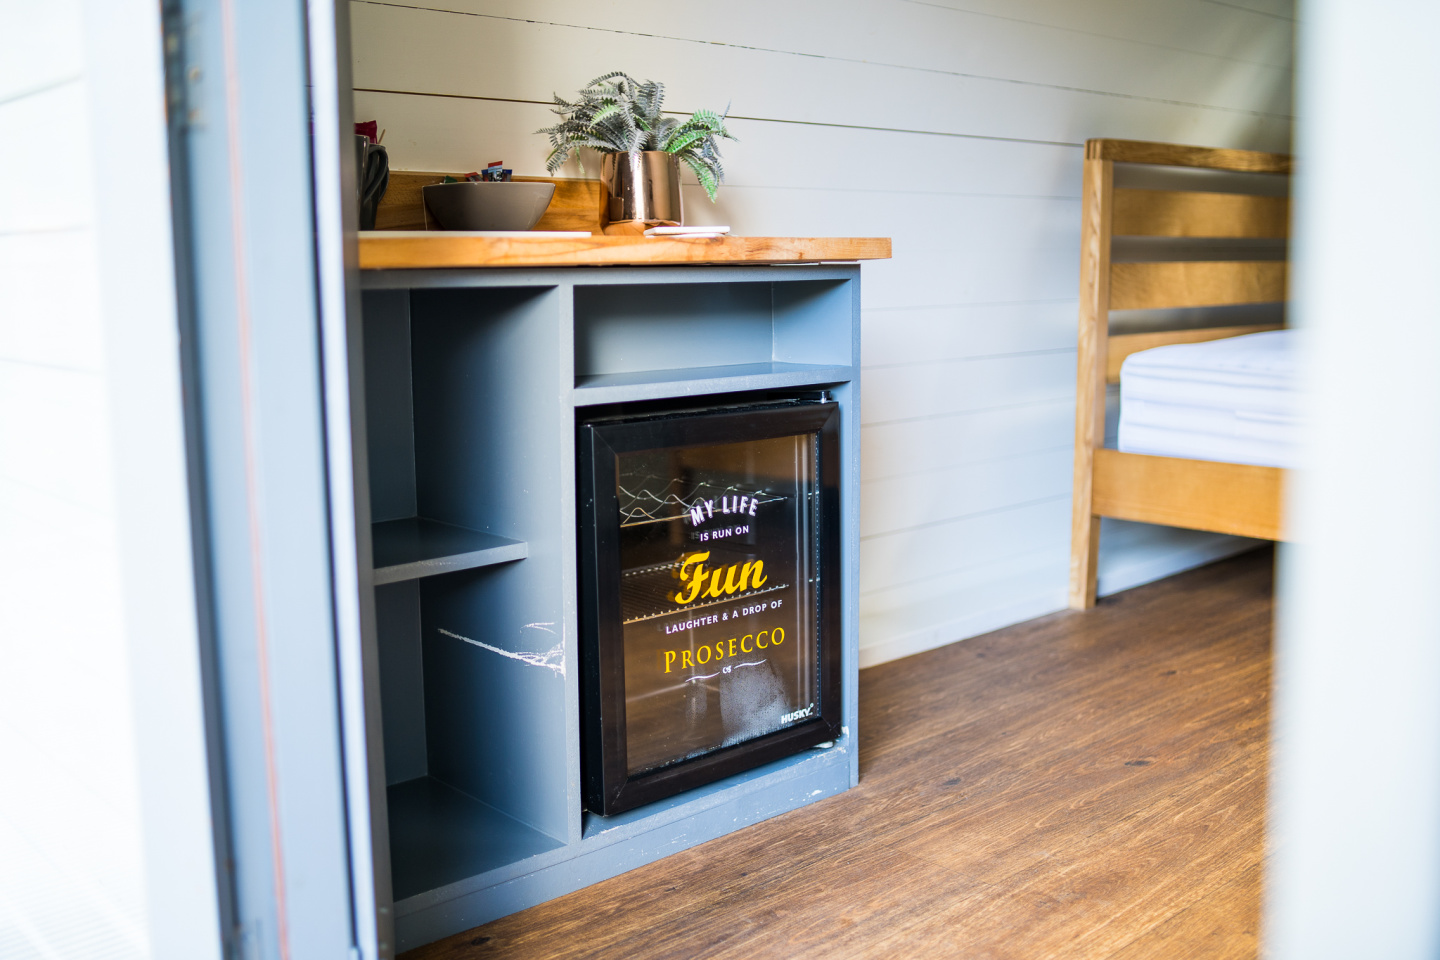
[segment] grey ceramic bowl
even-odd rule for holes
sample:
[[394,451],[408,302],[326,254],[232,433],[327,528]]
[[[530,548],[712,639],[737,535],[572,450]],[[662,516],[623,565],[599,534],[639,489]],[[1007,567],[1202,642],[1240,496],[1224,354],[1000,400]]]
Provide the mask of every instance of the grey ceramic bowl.
[[525,231],[531,229],[542,217],[554,194],[556,184],[537,182],[462,182],[426,185],[422,191],[423,199],[431,217],[445,230],[485,231]]

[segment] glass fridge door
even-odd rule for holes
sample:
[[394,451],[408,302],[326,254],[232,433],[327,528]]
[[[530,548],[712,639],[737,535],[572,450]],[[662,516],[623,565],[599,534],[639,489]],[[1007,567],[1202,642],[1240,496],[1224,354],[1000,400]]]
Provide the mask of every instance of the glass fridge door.
[[764,735],[817,715],[819,670],[816,612],[818,509],[817,434],[810,433],[737,443],[620,453],[615,494],[620,514],[621,615],[623,624],[627,772],[636,775]]
[[580,424],[582,696],[585,797],[590,809],[611,815],[834,740],[840,730],[839,471],[839,406],[828,400],[785,400],[629,418],[606,418]]

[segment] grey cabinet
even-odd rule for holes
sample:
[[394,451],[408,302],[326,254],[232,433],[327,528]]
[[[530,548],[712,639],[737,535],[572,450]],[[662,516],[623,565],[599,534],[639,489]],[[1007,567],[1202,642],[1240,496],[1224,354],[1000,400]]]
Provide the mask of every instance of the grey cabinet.
[[[379,689],[384,750],[371,748],[377,844],[377,869],[387,869],[397,950],[407,949],[540,902],[848,788],[859,780],[856,742],[859,377],[859,266],[850,265],[367,271],[362,275],[365,433],[363,475],[368,476],[373,563],[362,571],[362,589],[373,591],[368,684]],[[591,407],[635,401],[719,397],[808,388],[826,389],[841,406],[844,734],[834,743],[627,813],[606,818],[584,811],[581,791],[577,607],[576,419]]]

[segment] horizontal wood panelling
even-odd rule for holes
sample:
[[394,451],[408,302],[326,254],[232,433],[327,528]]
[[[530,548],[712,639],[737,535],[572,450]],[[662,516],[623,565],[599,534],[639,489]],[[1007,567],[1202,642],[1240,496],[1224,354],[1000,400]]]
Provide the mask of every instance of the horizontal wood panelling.
[[[1079,200],[945,195],[891,197],[842,191],[800,191],[778,188],[726,187],[720,204],[712,209],[692,191],[686,197],[687,220],[745,225],[741,233],[775,236],[781,227],[806,228],[805,235],[886,236],[894,238],[895,259],[866,272],[862,293],[864,306],[910,307],[941,303],[983,303],[1067,299],[1075,295],[1075,244],[1078,237]],[[957,227],[984,224],[984,229]]]
[[[110,921],[94,941],[114,947],[125,942],[115,933],[136,930],[145,915],[136,794],[120,792],[137,781],[130,726],[123,710],[134,707],[115,682],[132,666],[123,653],[123,593],[116,561],[117,537],[110,515],[77,504],[62,491],[42,489],[34,478],[9,476],[7,458],[0,458],[0,530],[4,530],[5,636],[14,651],[15,665],[0,682],[0,715],[6,722],[5,760],[10,780],[45,785],[43,789],[8,788],[0,797],[0,842],[6,847],[7,893],[25,891],[6,906],[29,911],[62,950],[74,944],[103,896],[100,912]],[[93,501],[106,497],[110,474],[95,474]],[[108,723],[96,724],[93,711],[102,705],[114,711]],[[87,584],[85,602],[76,602],[75,582]],[[18,957],[67,957],[58,953],[19,953]],[[13,931],[17,910],[6,918]],[[144,955],[140,948],[119,955]],[[91,415],[104,417],[101,405]]]
[[[1030,616],[1063,608],[1069,543],[1063,540],[1044,544],[1030,553],[993,552],[972,566],[946,567],[932,574],[861,593],[862,647],[872,644],[875,651],[887,651],[878,661],[906,655],[934,645],[898,649],[885,639],[898,633],[917,635],[928,618],[934,625],[982,623],[975,631],[932,634],[938,643],[948,642],[1013,620],[988,619],[997,611],[1022,608],[1034,609]],[[1099,583],[1102,597],[1255,547],[1260,541],[1207,532],[1106,518],[1102,523]]]
[[1068,445],[1073,439],[1073,397],[1065,394],[1057,398],[1003,407],[988,407],[973,411],[861,426],[862,482],[900,475],[923,474],[956,466],[1006,458],[1025,453]]
[[[1041,595],[1049,596],[1053,604],[1047,613],[1063,606],[1063,569],[1065,559],[1064,550],[1044,546],[1034,551],[1017,553],[979,565],[947,569],[932,577],[921,578],[867,592],[861,595],[860,611],[862,618],[873,618],[930,608],[962,594],[977,597],[985,590],[994,591],[998,605],[1008,605]],[[967,615],[963,606],[941,620]],[[979,609],[989,608],[992,604],[988,600],[974,605]],[[910,621],[912,629],[920,626],[920,622]],[[1010,583],[1020,588],[1010,593]]]
[[[468,170],[500,158],[522,175],[544,175],[545,139],[533,133],[555,116],[543,102],[615,67],[667,82],[671,109],[730,105],[737,141],[723,145],[728,179],[714,205],[686,177],[686,222],[730,225],[742,236],[892,236],[895,259],[864,266],[862,470],[865,530],[891,529],[911,498],[952,485],[951,520],[870,537],[862,549],[861,601],[867,611],[909,609],[909,615],[867,617],[863,643],[884,643],[886,629],[924,633],[923,619],[935,617],[934,643],[957,638],[945,630],[994,626],[1006,610],[1023,617],[1063,603],[1069,473],[1035,466],[1069,445],[1073,432],[1074,327],[1083,141],[1101,132],[1146,139],[1280,150],[1289,147],[1290,23],[1196,0],[955,0],[769,4],[745,0],[714,18],[689,5],[647,0],[619,6],[576,0],[404,0],[352,4],[356,86],[453,96],[356,91],[357,118],[380,121],[395,170]],[[1152,540],[1125,540],[1134,556],[1192,563],[1164,530]],[[1134,184],[1186,191],[1226,189],[1209,183],[1161,180]],[[1041,489],[1061,490],[1060,500],[1035,503],[1025,498]],[[421,11],[404,7],[455,8],[486,16]],[[583,175],[596,176],[599,161],[590,155]],[[560,175],[582,176],[573,160]]]
[[936,578],[1045,549],[1064,550],[1068,540],[1069,495],[1065,493],[1051,499],[1017,505],[937,524],[926,530],[877,535],[862,540],[860,552],[865,575],[862,585],[862,596],[883,589]]
[[[1293,25],[1263,16],[1216,16],[1212,5],[1203,0],[1150,0],[1142,5],[1129,0],[925,0],[932,4],[984,15],[1039,23],[1070,31],[1136,41],[1160,47],[1208,54],[1220,57],[1284,67],[1291,64],[1290,44]],[[1289,10],[1292,0],[1275,0]]]
[[[793,136],[809,136],[812,128],[790,125],[735,122],[743,142],[725,147],[730,180],[712,206],[692,184],[685,188],[687,222],[728,224],[749,235],[857,235],[856,231],[899,238],[896,261],[866,273],[864,292],[866,305],[902,306],[947,303],[1073,298],[1074,238],[1078,236],[1078,197],[994,195],[985,191],[1018,189],[1024,183],[1009,179],[1015,170],[1039,179],[1037,189],[1049,189],[1079,171],[1078,149],[982,141],[940,141],[965,178],[957,183],[953,170],[924,168],[901,184],[874,185],[856,181],[847,159],[854,154],[903,150],[897,135],[854,130],[850,153],[839,140],[819,140],[825,149],[814,165],[814,185],[802,189],[803,174],[777,129],[789,130]],[[509,110],[472,109],[468,101],[442,101],[462,105],[445,131],[496,129],[514,134],[487,138],[510,146],[454,145],[450,164],[436,162],[442,169],[515,156],[517,170],[528,156],[538,170],[543,138],[528,135],[540,121]],[[361,97],[359,103],[385,111],[367,113],[389,128],[392,162],[403,163],[409,154],[401,101],[410,99]],[[773,187],[755,181],[768,178],[773,168],[781,184]],[[427,116],[438,120],[446,112],[437,110]],[[992,179],[985,170],[1006,171]],[[956,190],[975,184],[973,194]],[[983,223],[986,229],[959,228]]]
[[[384,143],[392,171],[473,170],[500,159],[518,175],[545,176],[546,139],[533,131],[554,122],[554,116],[544,105],[525,103],[369,92],[361,90],[354,94],[354,111],[357,120],[376,120],[385,131]],[[600,176],[598,163],[593,156],[582,173],[573,162],[562,175],[575,178]]]
[[1087,140],[1086,158],[1122,162],[1197,167],[1253,173],[1290,174],[1292,169],[1291,156],[1285,154],[1160,142],[1106,139]]
[[1220,193],[1119,189],[1114,193],[1113,234],[1119,236],[1263,238],[1283,238],[1288,236],[1289,200],[1282,198]]
[[[1283,23],[1296,23],[1296,4],[1291,0],[1226,0],[1226,5],[1238,9],[1250,11],[1271,17]],[[1213,2],[1213,0],[1204,0],[1204,2]]]
[[[732,129],[740,139],[722,143],[728,181],[719,194],[722,205],[731,186],[785,188],[793,190],[838,189],[862,195],[926,196],[930,195],[1079,198],[1080,144],[1043,144],[883,130],[789,123],[780,121],[733,120]],[[355,95],[356,118],[377,120],[384,129],[392,170],[471,170],[500,158],[519,175],[548,176],[544,163],[548,148],[546,137],[533,132],[556,119],[545,104],[358,91]],[[926,163],[906,169],[905,177],[868,177],[858,174],[855,156],[911,156],[919,151]],[[583,174],[573,160],[559,176],[598,177],[598,156],[587,152]],[[712,209],[706,200],[696,210]]]
[[0,234],[74,228],[90,224],[93,207],[93,180],[89,164],[91,154],[85,126],[74,119],[86,117],[87,103],[83,84],[77,79],[10,102],[0,104],[0,130],[26,132],[7,135],[0,162]]
[[[1061,542],[1030,553],[986,557],[980,565],[946,569],[934,575],[864,592],[860,597],[862,653],[866,663],[878,663],[1064,607],[1068,544]],[[1253,548],[1262,542],[1227,535],[1106,518],[1103,522],[1100,556],[1100,593],[1103,597]]]
[[[618,64],[645,64],[645,75],[669,78],[668,104],[675,110],[723,109],[727,102],[736,116],[1077,143],[1098,124],[1144,131],[1144,136],[1175,138],[1180,131],[1201,142],[1228,142],[1242,123],[1249,136],[1282,146],[1289,137],[1290,118],[1222,108],[1201,109],[1183,102],[1088,92],[1082,89],[982,79],[957,73],[922,72],[849,61],[681,41],[629,33],[606,33],[601,44],[594,31],[361,3],[352,7],[356,88],[548,102],[552,92],[567,94]],[[502,56],[475,56],[478,49],[505,51]],[[388,56],[368,55],[379,48],[388,50]]]
[[1051,551],[1042,554],[1017,557],[940,580],[872,594],[862,599],[860,622],[862,669],[1025,620],[1051,613],[1064,602],[1056,583],[1063,579],[1063,557],[1058,562]]
[[[829,192],[726,186],[719,205],[710,208],[696,188],[685,188],[688,221],[744,224],[736,232],[754,236],[798,235],[779,231],[804,229],[804,236],[896,236],[893,260],[867,267],[862,295],[865,306],[921,307],[939,302],[982,303],[1040,299],[1064,299],[1074,296],[1072,235],[1077,231],[1071,212],[1078,211],[1079,201],[996,197],[935,196],[922,203],[908,197],[903,205],[889,206],[844,191]],[[951,230],[951,223],[987,223],[987,231]],[[691,209],[705,215],[691,217]]]
[[862,423],[871,424],[894,420],[987,408],[1004,403],[1021,403],[1063,398],[1073,394],[1073,385],[1062,378],[1061,369],[1074,369],[1075,355],[1072,349],[1047,353],[954,361],[870,370],[865,375],[866,396],[862,412]]
[[[518,22],[553,24],[562,43],[566,28],[572,28],[574,46],[593,46],[597,32],[608,47],[635,33],[673,44],[758,52],[784,57],[859,62],[893,71],[963,75],[1003,82],[1049,86],[1226,108],[1251,113],[1259,92],[1262,112],[1288,113],[1290,66],[1160,47],[1089,31],[1082,33],[1012,17],[998,18],[926,3],[880,2],[843,5],[843,16],[836,16],[837,4],[823,0],[798,0],[777,6],[760,0],[735,0],[727,5],[725,17],[697,17],[686,5],[649,0],[626,4],[626,17],[616,17],[613,9],[583,0],[411,0],[400,6],[473,13],[493,23]],[[1029,68],[1023,78],[1014,76],[1014,63],[1024,60]],[[639,74],[661,76],[660,68],[648,66]]]
[[1250,537],[1279,540],[1284,533],[1281,512],[1284,471],[1271,467],[1137,455],[1107,449],[1096,451],[1094,511],[1101,515],[1151,523],[1163,523]]
[[[864,593],[861,598],[861,633],[862,665],[884,662],[1063,607],[1067,560],[1066,545],[1060,544],[1036,552],[991,560],[981,566],[947,571],[939,575]],[[1260,542],[1218,534],[1106,518],[1100,552],[1100,592],[1103,597],[1253,548]]]
[[0,360],[0,452],[0,473],[46,492],[97,520],[110,514],[110,439],[104,376],[97,372],[64,369]]
[[[1067,564],[1067,543],[1054,543],[1033,553],[1002,556],[987,553],[983,563],[865,592],[860,597],[861,654],[864,664],[875,664],[908,655],[1063,607]],[[1100,593],[1104,596],[1247,550],[1258,541],[1199,531],[1118,520],[1104,520],[1100,564]]]
[[1069,446],[974,464],[953,467],[919,475],[908,475],[867,482],[862,487],[861,537],[867,537],[937,524],[1026,501],[1069,494],[1064,474],[1072,456]]
[[6,4],[6,28],[0,31],[0,103],[17,98],[28,92],[43,90],[64,81],[78,79],[82,70],[80,4],[71,0],[45,0],[41,2]]
[[[952,304],[903,308],[874,307],[866,312],[862,333],[862,360],[866,368],[920,362],[1070,348],[1074,345],[1075,300],[989,304]],[[923,359],[917,356],[916,345],[925,344]]]
[[[984,20],[992,18],[1101,39],[1121,40],[1241,62],[1289,68],[1292,26],[1264,16],[1216,16],[1208,0],[1152,0],[1139,7],[1130,0],[926,0],[923,5],[978,18],[970,34],[984,32]],[[858,28],[875,21],[858,19],[866,14],[866,7],[855,8],[856,18],[814,16],[815,5],[789,4],[777,9],[746,5],[733,16],[705,20],[697,30],[695,17],[675,17],[676,6],[663,0],[635,0],[624,7],[634,21],[619,21],[612,10],[579,0],[383,0],[394,5],[438,8],[523,19],[582,24],[609,29],[642,30],[641,24],[664,25],[651,31],[727,44],[761,46],[836,55],[865,55],[864,41],[875,31]],[[872,4],[883,13],[904,12],[904,0]],[[917,46],[933,38],[913,38]],[[1291,0],[1276,0],[1287,7]],[[1028,59],[1022,51],[1017,60]]]
[[68,959],[147,957],[175,949],[198,960],[225,952],[215,914],[211,813],[195,638],[194,573],[187,495],[169,206],[159,4],[76,0],[11,0],[0,4],[0,645],[7,661],[0,678],[0,957]]
[[1276,302],[1287,298],[1288,265],[1283,262],[1240,261],[1138,262],[1116,263],[1111,266],[1111,309],[1118,310]]
[[1264,541],[1210,532],[1109,518],[1102,518],[1098,594],[1102,597],[1168,576],[1177,571],[1231,556],[1264,545]]
[[1124,360],[1131,354],[1161,346],[1206,342],[1282,328],[1280,324],[1257,325],[1179,330],[1134,334],[1114,335],[1108,336],[1107,383],[1119,383],[1121,370]]
[[0,322],[0,361],[20,362],[99,373],[104,367],[104,349],[99,308],[98,278],[94,270],[95,240],[90,228],[0,235],[0,303],[9,322]]

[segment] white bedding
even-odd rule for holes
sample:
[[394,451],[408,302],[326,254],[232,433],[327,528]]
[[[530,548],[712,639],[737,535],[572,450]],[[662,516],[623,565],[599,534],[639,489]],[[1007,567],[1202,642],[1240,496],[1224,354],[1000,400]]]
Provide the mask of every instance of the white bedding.
[[1279,330],[1201,343],[1162,346],[1130,355],[1122,365],[1118,448],[1124,452],[1284,467],[1295,466],[1299,422],[1296,392],[1295,331]]

